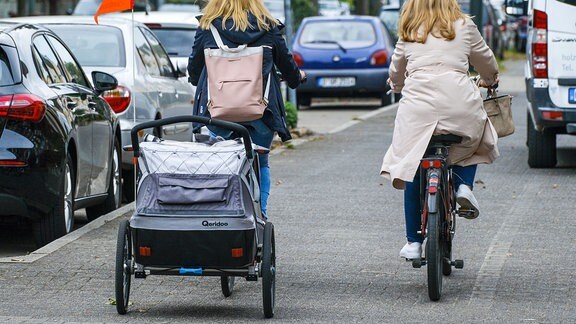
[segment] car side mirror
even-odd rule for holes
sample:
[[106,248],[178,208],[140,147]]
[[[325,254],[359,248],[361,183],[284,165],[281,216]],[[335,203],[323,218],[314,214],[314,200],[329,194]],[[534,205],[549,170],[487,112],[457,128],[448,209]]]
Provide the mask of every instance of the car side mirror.
[[183,61],[179,61],[176,65],[177,75],[178,78],[187,76],[187,63]]
[[99,95],[106,91],[116,89],[118,85],[118,80],[112,75],[104,72],[96,71],[92,71],[92,77],[93,83],[96,90]]
[[517,17],[527,15],[528,9],[528,1],[526,0],[505,0],[505,8],[506,14]]

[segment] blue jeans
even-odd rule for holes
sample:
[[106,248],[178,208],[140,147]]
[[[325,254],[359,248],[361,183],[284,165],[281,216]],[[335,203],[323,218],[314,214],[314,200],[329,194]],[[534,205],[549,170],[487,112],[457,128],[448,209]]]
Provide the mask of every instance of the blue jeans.
[[[262,213],[264,217],[267,217],[267,204],[270,193],[271,183],[271,177],[269,163],[269,154],[258,154],[260,169],[260,200]],[[253,121],[240,123],[248,129],[252,142],[260,146],[270,149],[274,135],[274,131],[269,128],[261,119]],[[212,126],[208,126],[211,136],[219,136],[228,139],[232,136],[232,132],[228,130]]]
[[[422,243],[423,239],[422,235],[417,233],[421,228],[420,194],[420,175],[418,171],[412,183],[407,181],[404,193],[404,206],[406,226],[406,237],[408,242],[417,242]],[[472,189],[477,168],[477,165],[472,165],[464,167],[458,166],[452,166],[454,183],[456,190],[460,184],[466,184]]]

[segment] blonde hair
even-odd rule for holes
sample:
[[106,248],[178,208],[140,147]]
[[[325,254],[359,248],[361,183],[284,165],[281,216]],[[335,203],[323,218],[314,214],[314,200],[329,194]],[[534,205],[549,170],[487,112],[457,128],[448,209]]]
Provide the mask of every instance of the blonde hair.
[[268,11],[261,0],[210,0],[204,8],[203,11],[203,15],[200,19],[200,27],[203,29],[209,29],[210,24],[218,17],[222,17],[222,27],[224,30],[226,21],[230,18],[233,20],[232,28],[236,30],[245,31],[250,27],[254,27],[249,23],[248,16],[249,11],[257,18],[258,29],[267,31],[278,25],[277,21]]
[[456,0],[407,0],[402,9],[399,22],[399,36],[403,41],[410,42],[425,43],[429,34],[449,40],[453,40],[456,35],[454,28],[453,23],[459,19],[465,20],[466,16],[461,10]]

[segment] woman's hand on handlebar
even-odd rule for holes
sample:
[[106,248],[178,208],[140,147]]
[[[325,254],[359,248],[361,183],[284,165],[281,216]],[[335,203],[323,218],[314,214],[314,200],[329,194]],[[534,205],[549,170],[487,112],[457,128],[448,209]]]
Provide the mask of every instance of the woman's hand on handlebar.
[[499,82],[499,78],[496,78],[494,82],[491,84],[487,84],[485,80],[481,79],[477,82],[477,85],[480,87],[491,89],[495,89],[498,88]]
[[307,77],[305,72],[302,70],[300,70],[300,81],[301,83],[305,83],[307,81]]

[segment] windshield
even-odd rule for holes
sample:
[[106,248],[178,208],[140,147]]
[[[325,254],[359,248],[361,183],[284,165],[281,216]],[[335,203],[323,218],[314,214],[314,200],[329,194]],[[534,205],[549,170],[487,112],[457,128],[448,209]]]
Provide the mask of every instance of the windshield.
[[187,29],[165,28],[151,28],[153,32],[160,41],[166,50],[169,56],[181,57],[185,57],[189,56],[191,50],[191,46],[194,42],[195,35],[196,31],[195,29]]
[[95,25],[50,25],[49,28],[62,38],[76,57],[82,66],[101,67],[126,67],[126,58],[123,35],[120,29],[111,26]]
[[341,47],[348,49],[366,47],[373,45],[376,41],[376,33],[371,23],[364,21],[318,21],[307,23],[305,26],[300,37],[299,42],[305,46],[310,47],[317,47],[321,48],[332,47]]

